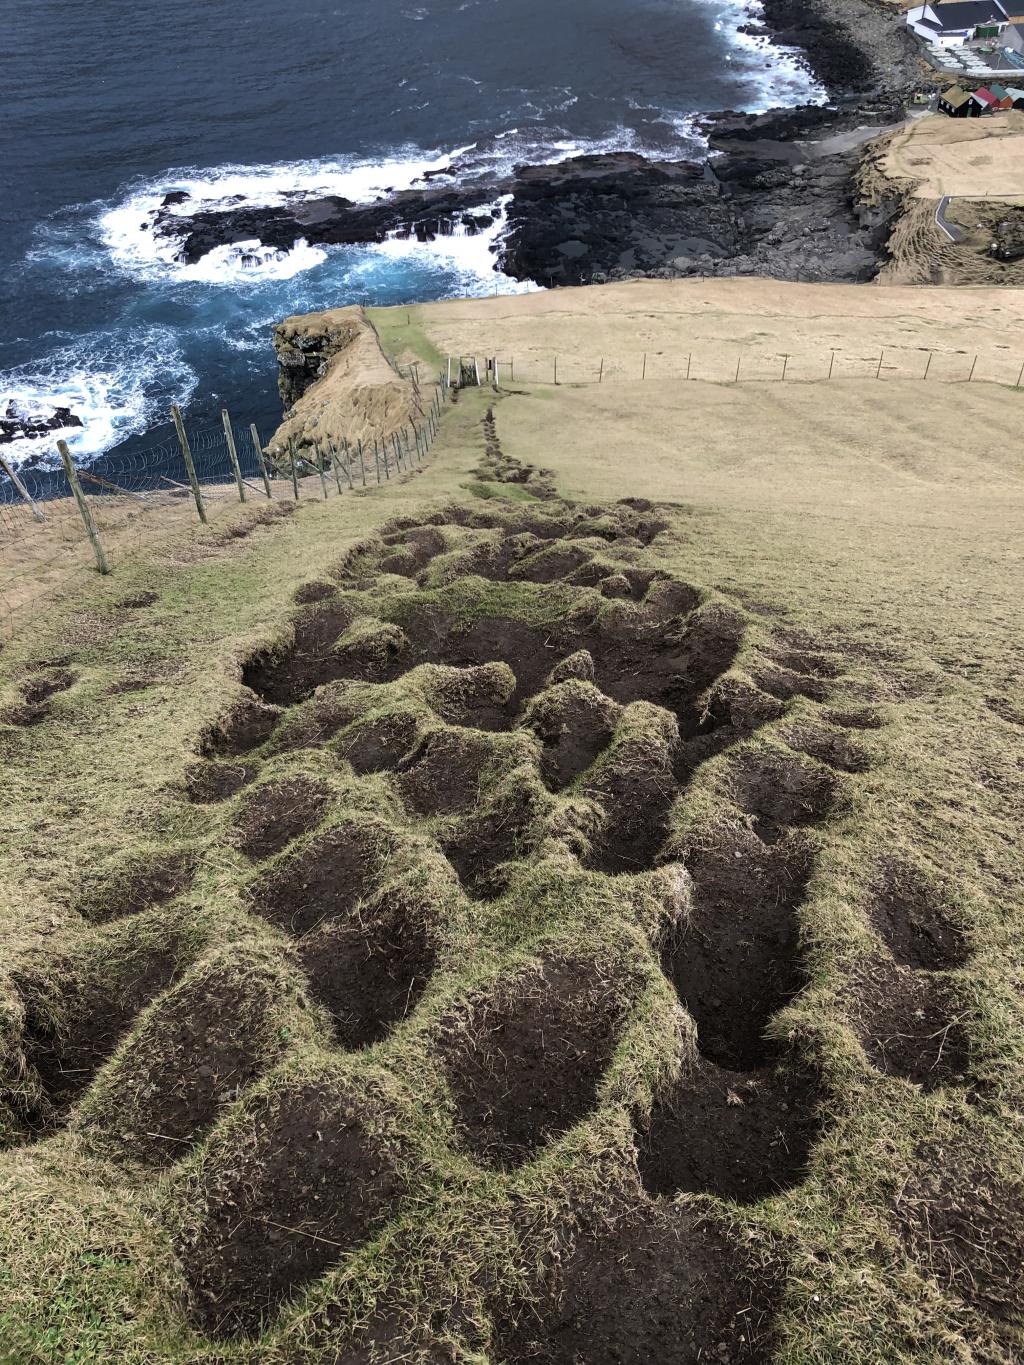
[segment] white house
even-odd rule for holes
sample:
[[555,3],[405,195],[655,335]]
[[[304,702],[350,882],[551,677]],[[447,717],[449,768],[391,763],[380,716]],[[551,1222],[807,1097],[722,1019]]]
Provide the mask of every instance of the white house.
[[948,47],[962,46],[975,40],[998,39],[1010,23],[1010,17],[998,0],[935,0],[935,2],[915,6],[907,11],[907,23],[911,30],[928,43]]

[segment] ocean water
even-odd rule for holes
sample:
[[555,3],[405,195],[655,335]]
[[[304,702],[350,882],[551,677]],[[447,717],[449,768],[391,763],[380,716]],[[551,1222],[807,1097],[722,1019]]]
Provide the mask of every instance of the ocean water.
[[[349,303],[390,304],[525,288],[494,271],[495,231],[484,236],[323,250],[300,242],[283,257],[256,244],[220,249],[187,268],[149,231],[149,216],[166,192],[182,188],[211,207],[226,200],[265,203],[295,189],[367,200],[457,162],[473,175],[492,174],[522,161],[621,147],[683,157],[701,151],[692,116],[710,109],[759,109],[823,98],[796,55],[737,31],[758,16],[758,0],[418,0],[248,0],[95,0],[70,8],[64,0],[6,0],[0,129],[0,407],[44,413],[69,405],[86,423],[66,434],[80,460],[151,439],[175,400],[198,422],[227,404],[239,420],[272,427],[279,416],[270,326],[290,313]],[[5,447],[16,459],[49,460],[51,442],[40,440]]]

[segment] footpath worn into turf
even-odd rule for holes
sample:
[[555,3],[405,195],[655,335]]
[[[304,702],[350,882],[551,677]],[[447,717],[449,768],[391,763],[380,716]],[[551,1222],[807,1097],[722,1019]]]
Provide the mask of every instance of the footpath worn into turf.
[[[958,882],[886,826],[890,788],[918,801],[886,743],[902,726],[901,701],[860,654],[673,568],[681,509],[636,497],[591,506],[560,501],[549,476],[504,454],[494,415],[469,400],[458,418],[479,444],[472,495],[351,499],[242,528],[242,543],[200,539],[179,565],[141,571],[132,593],[75,610],[60,654],[8,654],[3,743],[23,864],[4,861],[10,946],[3,979],[0,1357],[14,1361],[247,1362],[454,1362],[483,1365],[895,1360],[1011,1363],[1024,1349],[1024,1210],[1018,923],[978,891],[973,867]],[[226,594],[246,626],[209,663],[188,640],[213,593]],[[40,789],[40,774],[65,771],[65,791]],[[334,544],[346,514],[368,529]],[[173,673],[176,649],[206,686]],[[135,751],[137,772],[110,770]]]

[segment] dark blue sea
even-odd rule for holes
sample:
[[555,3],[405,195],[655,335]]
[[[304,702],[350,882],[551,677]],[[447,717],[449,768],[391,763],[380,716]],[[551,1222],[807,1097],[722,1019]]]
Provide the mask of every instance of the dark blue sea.
[[[230,199],[266,203],[295,189],[368,200],[454,161],[481,175],[530,159],[556,160],[577,152],[622,148],[685,156],[700,151],[692,115],[712,109],[760,109],[814,98],[819,93],[795,55],[737,31],[759,15],[756,0],[261,0],[2,0],[3,58],[0,67],[0,405],[37,413],[69,405],[86,423],[68,435],[80,460],[149,436],[176,400],[199,422],[227,404],[239,420],[272,427],[279,415],[270,327],[287,314],[349,303],[392,304],[523,288],[494,271],[493,236],[322,250],[299,243],[287,254],[224,248],[186,267],[150,231],[149,215],[169,190],[184,189],[210,207]],[[31,446],[24,440],[6,451],[24,458]]]

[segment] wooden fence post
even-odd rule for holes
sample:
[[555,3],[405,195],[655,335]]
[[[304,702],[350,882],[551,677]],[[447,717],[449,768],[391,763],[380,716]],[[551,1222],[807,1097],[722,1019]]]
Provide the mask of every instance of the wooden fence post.
[[250,427],[251,435],[267,497],[272,501],[273,495],[270,480],[260,440],[256,426],[253,422]]
[[968,382],[971,382],[973,379],[979,356],[975,355],[970,372],[968,378]]
[[829,365],[828,379],[831,380],[832,376],[837,352],[833,349],[831,352],[830,367]]
[[[339,467],[340,461],[337,446],[333,440],[328,439],[328,443],[331,453],[339,493],[342,492]],[[351,452],[346,439],[343,438],[342,444],[345,452],[345,472],[349,490],[353,490],[353,484],[351,468]]]
[[110,567],[99,538],[93,518],[82,491],[70,454],[66,441],[62,439],[56,442],[66,474],[81,515],[94,552],[98,571],[103,575],[110,574]]
[[934,353],[929,351],[923,378],[923,380],[927,381]]
[[363,442],[360,437],[357,442],[357,449],[360,466],[362,487],[365,487],[367,483],[366,470],[364,461]]
[[246,500],[245,487],[242,477],[233,428],[228,410],[226,408],[221,410],[222,421],[229,455],[236,481],[240,500],[243,504]]
[[880,379],[880,375],[884,359],[884,347],[879,358],[878,365],[876,371],[876,380]]
[[291,469],[294,499],[297,503],[299,500],[299,490],[297,468],[297,457],[294,438],[289,437],[288,442],[288,448],[291,465]]
[[598,382],[603,383],[604,357],[601,357],[600,364]]
[[692,352],[688,354],[687,362],[686,375],[686,381],[689,381],[691,376],[691,372]]
[[646,380],[647,356],[646,351],[643,355],[642,380]]
[[42,523],[45,519],[44,515],[39,507],[29,494],[25,485],[14,469],[3,456],[0,456],[0,467],[9,479],[18,493],[27,503],[36,521]]
[[206,524],[207,518],[191,450],[179,407],[175,403],[171,409],[172,414],[198,513],[201,523]]
[[316,458],[316,466],[319,476],[322,488],[323,497],[326,502],[328,498],[328,491],[322,454],[319,442],[314,442],[313,447]]
[[1016,387],[1020,387],[1022,380],[1024,380],[1024,363],[1022,365],[1015,388]]
[[782,373],[780,378],[780,382],[785,382],[788,365],[788,359],[791,357],[787,354],[783,354],[783,364]]

